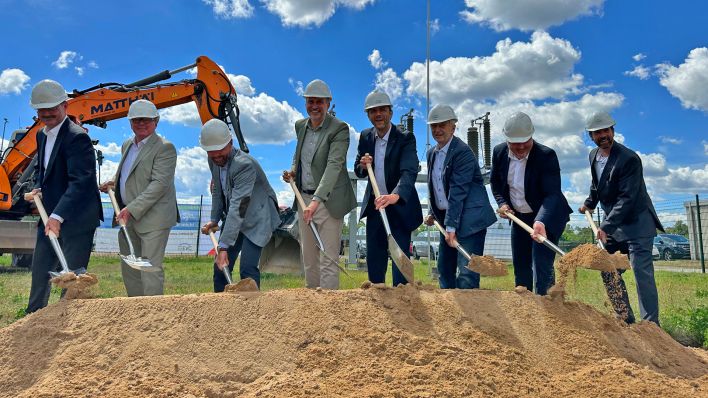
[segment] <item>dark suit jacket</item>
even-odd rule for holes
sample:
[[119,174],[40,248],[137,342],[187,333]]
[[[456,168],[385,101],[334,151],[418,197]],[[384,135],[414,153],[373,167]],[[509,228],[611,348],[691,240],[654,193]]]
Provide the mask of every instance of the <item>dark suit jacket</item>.
[[[387,191],[391,194],[397,194],[401,197],[397,203],[386,208],[387,215],[391,225],[402,226],[408,231],[414,231],[422,222],[422,211],[418,195],[415,187],[415,183],[419,169],[419,164],[416,151],[416,140],[413,134],[403,134],[392,124],[386,148],[384,167],[385,180]],[[372,127],[361,132],[358,147],[358,151],[354,166],[354,172],[360,178],[369,178],[366,168],[360,166],[359,161],[364,154],[369,153],[373,158],[375,154],[375,133]],[[361,219],[375,213],[373,189],[369,180],[362,202]]]
[[489,201],[477,159],[470,148],[458,137],[453,136],[448,149],[444,165],[443,182],[445,193],[449,203],[449,207],[446,212],[440,211],[435,204],[432,182],[433,156],[436,147],[431,148],[427,154],[428,178],[428,184],[430,203],[430,208],[434,217],[446,227],[455,227],[457,236],[462,237],[469,236],[486,228],[496,222],[496,217]]
[[592,183],[589,196],[584,203],[586,207],[594,209],[599,201],[606,215],[604,221],[600,224],[600,228],[619,242],[634,238],[655,236],[656,229],[663,230],[645,186],[643,175],[641,160],[636,153],[618,142],[613,142],[607,163],[600,178],[595,174],[595,158],[599,148],[593,149],[590,153],[589,158],[592,176]]
[[[529,154],[524,175],[524,185],[525,199],[534,213],[534,221],[539,221],[544,224],[548,233],[559,238],[569,220],[569,214],[573,212],[561,190],[561,181],[559,164],[557,156],[554,150],[539,143],[534,140],[533,146]],[[490,181],[493,195],[499,206],[506,204],[515,211],[510,199],[510,188],[507,180],[510,160],[508,146],[506,142],[496,146],[493,151]]]
[[42,188],[42,202],[49,216],[54,213],[65,219],[61,227],[61,236],[65,237],[94,230],[103,218],[103,214],[97,185],[95,152],[89,136],[81,127],[73,123],[67,117],[59,130],[46,170],[44,164],[46,135],[43,130],[37,134],[37,159],[34,177],[35,181],[34,188]]

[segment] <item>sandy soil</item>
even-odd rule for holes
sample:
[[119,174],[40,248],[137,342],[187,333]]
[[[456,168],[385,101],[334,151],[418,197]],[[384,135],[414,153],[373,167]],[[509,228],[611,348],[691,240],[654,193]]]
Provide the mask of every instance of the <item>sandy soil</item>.
[[508,272],[506,263],[489,255],[485,255],[481,256],[473,256],[468,265],[469,269],[484,276],[505,276]]
[[0,397],[490,397],[515,397],[532,395],[542,397],[708,397],[708,358],[703,352],[681,346],[653,323],[628,326],[583,304],[537,296],[521,288],[518,292],[440,290],[430,286],[405,285],[394,288],[368,284],[366,289],[335,291],[297,289],[261,292],[61,301],[0,330]]

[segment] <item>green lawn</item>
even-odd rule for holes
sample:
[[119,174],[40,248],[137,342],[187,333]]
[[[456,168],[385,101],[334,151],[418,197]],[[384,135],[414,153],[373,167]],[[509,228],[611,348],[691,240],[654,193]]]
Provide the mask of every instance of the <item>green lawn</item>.
[[[702,341],[686,340],[686,335],[705,336],[708,320],[704,318],[708,312],[708,276],[700,273],[681,273],[656,270],[656,277],[660,300],[660,317],[663,327],[681,341],[696,345],[707,344]],[[169,257],[165,259],[166,281],[165,294],[181,294],[207,292],[212,291],[212,272],[211,259],[206,257]],[[1,272],[0,277],[0,327],[6,326],[23,315],[29,294],[30,276],[29,272]],[[598,271],[578,270],[576,280],[568,286],[569,299],[585,302],[606,313],[611,312]],[[105,298],[125,295],[117,256],[93,256],[88,269],[99,276],[98,296]],[[304,279],[299,275],[278,275],[267,273],[262,275],[261,286],[264,290],[304,287]],[[509,266],[509,276],[494,278],[482,278],[481,287],[485,289],[510,290],[514,287],[512,270]],[[366,272],[353,269],[355,265],[349,264],[351,279],[342,274],[340,278],[342,289],[358,288],[367,278]],[[426,259],[414,260],[416,277],[424,283],[438,284],[431,277]],[[638,315],[635,280],[632,272],[626,272],[624,278],[628,287],[633,308]],[[11,259],[6,255],[0,257],[0,267],[6,267]],[[59,291],[54,289],[49,302],[57,302]],[[391,283],[391,272],[387,272],[387,280]]]

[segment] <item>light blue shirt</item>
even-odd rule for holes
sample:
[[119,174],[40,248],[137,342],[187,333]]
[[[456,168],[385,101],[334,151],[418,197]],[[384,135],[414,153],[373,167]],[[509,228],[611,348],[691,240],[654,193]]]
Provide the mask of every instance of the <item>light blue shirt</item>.
[[378,187],[381,195],[387,195],[388,193],[386,186],[385,173],[385,157],[388,141],[390,134],[391,128],[389,125],[389,129],[383,137],[379,137],[378,133],[374,127],[375,144],[374,165],[374,172]]

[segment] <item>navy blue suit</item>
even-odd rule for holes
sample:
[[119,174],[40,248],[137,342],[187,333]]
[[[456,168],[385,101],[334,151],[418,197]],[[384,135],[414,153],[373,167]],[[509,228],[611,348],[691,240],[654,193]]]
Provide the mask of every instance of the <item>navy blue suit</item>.
[[[45,170],[44,163],[46,135],[43,130],[37,134],[37,158],[34,177],[34,188],[42,188],[42,202],[48,215],[56,214],[64,219],[61,227],[59,239],[61,247],[70,269],[87,268],[92,247],[94,233],[103,217],[96,177],[96,167],[94,150],[89,136],[81,127],[73,123],[67,117],[60,128]],[[44,231],[44,225],[40,219],[32,265],[32,282],[27,313],[33,312],[46,306],[50,291],[49,272],[58,269],[59,262]]]
[[[448,210],[438,209],[435,203],[435,192],[432,184],[434,157],[440,155],[435,153],[435,146],[427,152],[428,184],[431,214],[445,228],[450,227],[454,228],[458,242],[469,252],[479,255],[483,255],[486,228],[496,222],[496,217],[489,201],[477,159],[470,148],[458,137],[452,136],[445,159],[442,179],[445,195],[448,201]],[[445,238],[441,233],[440,240],[438,264],[440,288],[479,288],[479,275],[466,267],[467,259],[446,243]]]
[[[389,194],[398,194],[400,198],[398,202],[385,208],[392,234],[401,249],[409,256],[411,234],[422,222],[422,210],[415,184],[419,166],[416,150],[415,135],[407,133],[403,134],[392,124],[388,139],[384,161],[384,172],[386,188]],[[375,283],[384,283],[388,262],[387,237],[380,213],[375,208],[373,191],[369,180],[362,202],[361,218],[367,218],[366,234],[367,248],[367,264],[369,280]],[[360,178],[368,178],[368,171],[359,164],[361,157],[368,153],[374,158],[375,152],[375,129],[369,128],[361,132],[354,168],[355,174]],[[406,279],[394,265],[393,270],[393,285],[406,284]],[[376,167],[372,162],[372,168]]]
[[[641,160],[636,153],[618,142],[614,142],[601,176],[596,176],[595,165],[598,148],[593,149],[589,156],[592,178],[590,193],[584,204],[589,209],[594,209],[599,202],[606,216],[599,227],[608,234],[607,251],[612,252],[618,251],[628,254],[637,284],[640,312],[642,319],[659,323],[658,295],[655,282],[652,255],[653,238],[656,234],[656,229],[663,230],[645,186],[643,176]],[[619,276],[603,272],[602,277],[616,313],[630,324],[635,320],[630,306],[625,285],[620,274],[618,284],[611,283],[612,278]]]
[[[506,142],[496,146],[493,151],[490,181],[493,195],[499,206],[508,205],[520,219],[530,225],[537,221],[542,222],[545,226],[548,240],[557,244],[569,219],[569,214],[573,212],[561,190],[560,168],[557,156],[553,149],[534,141],[529,153],[524,174],[524,190],[525,200],[533,212],[524,214],[515,209],[510,198],[510,188],[507,180],[510,160],[508,146]],[[534,272],[536,281],[535,292],[543,296],[554,283],[554,274],[553,265],[555,253],[532,239],[528,233],[514,223],[511,237],[513,262],[516,286],[523,286],[532,291],[534,287]]]

